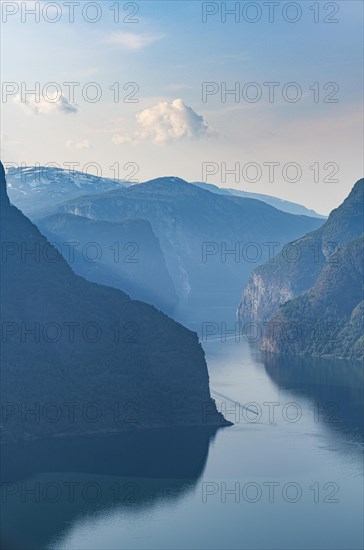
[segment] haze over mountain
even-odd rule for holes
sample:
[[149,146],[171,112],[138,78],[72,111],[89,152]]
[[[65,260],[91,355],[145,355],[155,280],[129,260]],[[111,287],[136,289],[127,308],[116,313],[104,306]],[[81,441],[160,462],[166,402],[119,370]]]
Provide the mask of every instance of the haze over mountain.
[[159,242],[152,230],[150,223],[142,219],[129,219],[123,222],[105,222],[68,214],[58,214],[36,221],[39,229],[53,244],[58,244],[65,258],[77,274],[84,276],[88,280],[123,290],[129,294],[131,298],[141,300],[154,305],[166,313],[172,312],[177,303],[177,296],[162,253]]
[[132,300],[122,291],[89,282],[74,274],[63,258],[31,222],[16,208],[10,205],[7,195],[4,168],[0,165],[1,233],[2,266],[1,277],[2,352],[1,371],[1,401],[9,405],[2,417],[2,440],[9,440],[71,434],[81,434],[162,426],[199,425],[223,425],[224,421],[210,396],[208,373],[203,351],[195,334],[148,305]]
[[43,216],[51,214],[55,210],[55,206],[59,203],[85,194],[104,192],[122,187],[126,184],[118,180],[100,177],[83,172],[54,167],[32,166],[27,167],[10,167],[7,173],[7,184],[9,196],[12,203],[28,216]]
[[299,215],[304,215],[312,217],[316,217],[322,219],[326,219],[326,217],[318,213],[299,204],[272,196],[263,194],[249,192],[232,188],[219,187],[213,184],[209,184],[204,182],[193,182],[194,185],[210,191],[217,194],[230,195],[246,198],[256,199],[266,203],[278,209],[288,213]]
[[[328,219],[322,227],[289,244],[271,261],[255,269],[248,284],[245,288],[238,312],[239,317],[243,323],[258,323],[262,325],[269,320],[263,344],[264,349],[269,351],[302,352],[350,357],[361,357],[363,353],[362,325],[363,299],[363,275],[362,268],[364,217],[363,209],[364,199],[364,180],[360,179],[355,185],[349,195],[339,207],[332,211]],[[289,322],[298,325],[301,336],[297,336],[290,342],[284,330],[273,330],[274,326],[281,327],[289,326]]]
[[[10,200],[27,215],[40,217],[54,212],[54,208],[60,202],[85,194],[105,192],[122,187],[128,187],[139,184],[123,180],[114,180],[109,178],[101,177],[75,170],[63,169],[55,167],[28,166],[30,167],[10,167],[7,173],[7,183]],[[303,215],[325,219],[325,217],[301,205],[272,196],[256,193],[252,193],[232,188],[225,188],[202,182],[193,182],[193,184],[216,194],[231,195],[259,200],[285,212],[298,215]]]
[[[177,304],[182,308],[210,304],[235,306],[240,291],[242,278],[246,280],[253,268],[271,257],[289,240],[319,225],[321,220],[305,217],[282,215],[282,211],[267,208],[264,202],[250,199],[246,202],[244,191],[241,197],[235,196],[232,190],[224,190],[208,184],[190,184],[178,178],[161,178],[140,184],[123,183],[57,168],[28,167],[9,170],[10,197],[14,204],[27,213],[47,237],[56,243],[77,242],[80,246],[75,250],[74,270],[90,280],[125,290],[133,297],[150,303],[166,312],[172,312]],[[124,247],[126,234],[140,251],[138,263],[112,262],[110,248],[115,244],[119,249]],[[102,250],[100,260],[91,262],[80,253],[80,248],[94,241]],[[291,211],[307,213],[312,212],[291,203]],[[96,205],[91,214],[88,206],[91,202]],[[117,225],[97,225],[99,221],[112,223]],[[86,218],[92,218],[95,223],[87,223]],[[74,215],[85,219],[77,222]],[[150,224],[149,230],[141,219]],[[276,205],[280,200],[272,198]],[[68,260],[69,250],[64,256]],[[73,215],[60,217],[66,213]]]
[[142,218],[148,221],[158,239],[181,306],[203,304],[233,306],[240,291],[242,278],[247,279],[253,267],[269,258],[289,240],[317,227],[323,222],[319,219],[285,213],[259,201],[231,196],[217,195],[175,177],[163,177],[141,184],[96,195],[83,196],[59,206],[59,211],[91,219],[117,223],[128,219]]

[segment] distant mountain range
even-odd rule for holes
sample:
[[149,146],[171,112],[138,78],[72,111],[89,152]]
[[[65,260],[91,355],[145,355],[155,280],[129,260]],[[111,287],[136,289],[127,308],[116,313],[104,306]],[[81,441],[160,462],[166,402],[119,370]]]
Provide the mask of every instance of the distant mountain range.
[[122,291],[86,281],[76,275],[58,252],[30,221],[15,207],[11,206],[6,192],[5,173],[0,163],[1,241],[2,257],[1,284],[2,355],[1,359],[1,402],[10,404],[2,421],[2,441],[29,439],[41,437],[82,434],[164,426],[220,426],[226,424],[210,396],[208,373],[203,351],[195,334],[145,303],[133,301]]
[[[148,182],[134,185],[55,168],[28,167],[8,170],[10,200],[32,219],[47,238],[60,247],[69,262],[69,243],[76,243],[71,268],[89,280],[124,290],[132,297],[152,304],[169,314],[177,307],[215,305],[234,306],[240,293],[242,281],[247,281],[252,269],[268,259],[288,241],[319,226],[324,221],[316,217],[289,214],[258,200],[233,195],[232,190],[224,190],[208,184],[190,184],[176,177],[159,178]],[[93,252],[96,256],[94,261],[89,261],[83,250],[96,242]],[[118,261],[113,257],[112,248],[119,248]],[[305,213],[310,212],[296,204]]]
[[[119,223],[129,219],[141,218],[148,221],[160,244],[180,305],[234,305],[240,292],[242,278],[247,280],[253,267],[269,258],[273,247],[279,251],[287,241],[321,225],[320,219],[288,214],[257,200],[215,194],[175,177],[164,177],[126,188],[121,188],[101,194],[78,197],[59,206],[59,212],[112,223]],[[38,219],[39,226],[44,227],[44,222]],[[57,230],[53,228],[52,232],[57,235]]]
[[[8,193],[11,201],[27,215],[40,217],[54,213],[58,204],[85,194],[97,194],[124,187],[129,187],[137,184],[127,181],[114,180],[109,178],[100,177],[82,172],[52,167],[28,166],[30,167],[10,167],[7,174]],[[247,192],[231,188],[221,188],[215,185],[201,182],[192,182],[197,186],[216,194],[230,195],[259,200],[285,212],[298,215],[303,215],[325,219],[325,217],[301,205],[275,197],[267,195]]]
[[[291,353],[305,353],[340,357],[361,358],[364,354],[363,329],[363,281],[364,179],[357,182],[349,195],[340,207],[332,211],[328,219],[322,227],[289,244],[271,261],[255,269],[244,291],[238,314],[243,323],[259,323],[262,327],[266,325],[262,348],[268,351]],[[294,334],[288,333],[288,326]]]
[[22,212],[28,216],[44,216],[55,212],[57,205],[62,202],[72,199],[85,194],[96,194],[119,188],[124,187],[125,183],[110,179],[96,176],[82,172],[67,170],[55,167],[49,167],[31,166],[29,167],[10,167],[7,173],[7,180],[8,192],[11,202],[19,208]]
[[215,185],[202,182],[192,182],[196,185],[202,188],[217,194],[231,195],[246,198],[250,198],[264,202],[276,208],[285,212],[297,215],[304,215],[312,217],[316,217],[322,219],[326,219],[326,217],[318,213],[299,204],[281,199],[277,197],[261,194],[248,192],[231,188],[223,188]]

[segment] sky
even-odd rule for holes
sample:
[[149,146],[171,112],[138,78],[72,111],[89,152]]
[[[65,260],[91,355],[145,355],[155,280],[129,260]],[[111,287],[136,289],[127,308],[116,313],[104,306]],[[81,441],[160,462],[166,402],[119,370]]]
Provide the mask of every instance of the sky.
[[300,203],[325,215],[340,204],[363,173],[363,120],[362,101],[363,79],[363,5],[362,1],[239,2],[161,1],[121,2],[111,1],[45,2],[1,0],[1,158],[6,165],[54,163],[62,168],[71,167],[108,177],[141,181],[167,175],[276,196]]

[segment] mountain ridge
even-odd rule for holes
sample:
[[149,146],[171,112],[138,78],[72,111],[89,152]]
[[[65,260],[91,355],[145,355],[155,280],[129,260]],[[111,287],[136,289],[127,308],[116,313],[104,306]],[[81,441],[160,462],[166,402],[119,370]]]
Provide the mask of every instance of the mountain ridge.
[[[6,191],[5,172],[0,164],[1,228],[1,246],[3,257],[1,273],[1,306],[2,326],[6,328],[6,338],[2,341],[1,382],[1,401],[15,405],[2,422],[2,442],[49,437],[131,430],[167,426],[208,426],[217,428],[229,424],[217,410],[210,394],[208,372],[204,354],[196,334],[145,303],[131,300],[124,292],[88,281],[77,275],[31,221],[9,202]],[[83,412],[88,403],[100,414],[95,421],[91,419]],[[49,419],[43,411],[51,403],[57,414],[55,420]],[[34,410],[37,406],[40,413],[26,415],[26,420],[22,421],[21,410]],[[71,420],[66,404],[76,404]]]
[[261,201],[287,213],[298,215],[303,215],[311,217],[316,217],[322,219],[326,219],[327,217],[320,214],[315,211],[297,203],[276,197],[264,194],[248,192],[246,191],[233,188],[227,188],[219,187],[216,185],[203,182],[191,182],[195,185],[215,193],[230,196],[236,196],[242,198],[249,198]]
[[[41,199],[47,205],[48,209],[53,206],[55,202],[60,202],[92,192],[104,192],[141,185],[152,182],[156,186],[165,183],[176,183],[192,185],[213,193],[232,197],[249,198],[263,202],[285,212],[298,215],[303,215],[325,219],[325,217],[301,205],[272,196],[244,191],[232,188],[221,188],[215,185],[202,182],[189,182],[177,176],[164,176],[151,179],[144,182],[133,182],[98,176],[75,170],[63,169],[59,167],[25,166],[21,167],[10,167],[7,174],[9,190],[11,201],[27,214],[33,216],[47,215],[44,205],[40,213],[39,198],[39,192],[46,196]],[[25,202],[24,198],[27,194],[34,195],[34,201],[29,197]],[[68,196],[61,196],[67,192]]]
[[[288,354],[304,354],[360,360],[364,360],[364,274],[363,270],[364,262],[364,233],[340,248],[332,257],[332,261],[326,264],[312,288],[307,292],[290,301],[282,304],[269,320],[262,344],[262,350]],[[295,338],[289,338],[285,332],[285,327],[296,327],[298,332]]]
[[286,301],[292,299],[306,291],[313,285],[326,262],[337,250],[339,246],[362,234],[363,228],[364,178],[356,182],[348,196],[339,207],[333,210],[324,224],[315,230],[287,244],[272,260],[258,267],[252,272],[250,280],[244,289],[241,301],[238,308],[238,317],[245,323],[259,323],[267,321],[277,307]]
[[[93,196],[83,196],[62,204],[58,211],[93,219],[117,222],[136,217],[147,219],[151,224],[154,234],[158,237],[180,304],[202,302],[211,303],[211,299],[219,299],[223,304],[223,292],[231,293],[228,305],[235,306],[240,291],[241,276],[247,277],[253,267],[252,262],[244,257],[242,250],[252,242],[258,249],[258,263],[269,257],[269,252],[264,244],[275,240],[280,248],[289,239],[317,227],[322,223],[319,219],[288,214],[260,201],[218,195],[192,185],[180,179],[158,178],[147,182]],[[203,254],[209,245],[215,250],[205,258]],[[233,254],[227,252],[226,257],[222,257],[225,249],[229,251],[233,250]]]
[[[270,261],[255,269],[243,291],[242,299],[238,308],[238,318],[244,324],[254,323],[259,325],[263,334],[262,349],[266,351],[291,354],[298,353],[318,354],[343,358],[361,359],[363,355],[363,341],[361,337],[363,330],[360,320],[363,309],[363,274],[362,270],[363,254],[364,210],[364,178],[356,182],[348,196],[339,207],[332,211],[328,219],[321,227],[286,245],[284,249]],[[291,324],[301,335],[290,340],[286,330]],[[297,257],[289,259],[288,250],[293,250]],[[335,340],[332,332],[335,327]]]

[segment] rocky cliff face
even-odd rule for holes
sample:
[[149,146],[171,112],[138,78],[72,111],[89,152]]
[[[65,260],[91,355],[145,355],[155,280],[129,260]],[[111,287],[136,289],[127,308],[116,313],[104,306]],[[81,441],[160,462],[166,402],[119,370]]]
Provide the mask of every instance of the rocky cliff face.
[[332,212],[324,225],[315,231],[285,246],[282,251],[270,261],[254,270],[248,283],[244,290],[241,302],[238,309],[238,317],[244,324],[251,323],[263,324],[267,321],[280,305],[308,291],[315,283],[322,270],[331,260],[339,248],[362,233],[363,229],[363,218],[364,180],[359,180],[348,197],[340,207]]
[[294,297],[294,291],[289,281],[282,281],[272,278],[267,278],[257,269],[252,274],[249,283],[244,291],[242,300],[238,310],[239,317],[246,323],[257,323],[266,321],[278,306]]
[[333,211],[324,225],[317,230],[285,246],[280,254],[254,271],[245,290],[237,313],[243,325],[255,324],[260,327],[259,333],[264,335],[262,347],[265,351],[288,353],[304,353],[342,357],[360,358],[363,354],[362,326],[359,320],[362,309],[363,289],[362,282],[363,274],[361,269],[363,240],[362,238],[364,218],[363,214],[364,180],[359,180],[341,206]]
[[272,316],[268,322],[262,347],[265,351],[289,354],[299,354],[306,353],[311,355],[330,356],[353,359],[364,359],[364,328],[363,323],[364,301],[364,233],[361,236],[345,245],[332,257],[332,261],[325,266],[313,287],[306,293],[291,301],[286,301]]
[[1,204],[1,250],[2,254],[1,287],[2,354],[1,369],[1,402],[7,406],[2,415],[2,441],[164,426],[203,425],[222,426],[225,422],[210,396],[208,373],[203,351],[195,334],[148,305],[134,301],[121,291],[89,282],[75,274],[59,253],[21,212],[9,204],[2,164],[0,174]]

